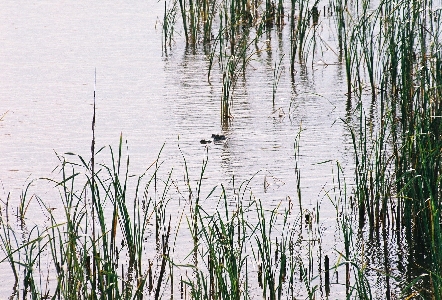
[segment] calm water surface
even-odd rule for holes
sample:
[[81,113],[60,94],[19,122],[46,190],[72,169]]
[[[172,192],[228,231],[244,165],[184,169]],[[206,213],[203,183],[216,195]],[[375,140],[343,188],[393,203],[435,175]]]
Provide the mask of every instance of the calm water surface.
[[[207,61],[203,53],[190,53],[183,48],[183,38],[176,34],[176,43],[166,56],[162,51],[160,19],[165,5],[156,1],[112,2],[98,1],[79,3],[75,1],[5,1],[0,11],[0,115],[6,113],[0,123],[0,199],[4,202],[9,192],[12,205],[17,205],[22,188],[30,179],[58,176],[50,171],[59,163],[55,153],[75,152],[89,158],[95,68],[96,72],[96,140],[97,146],[118,145],[120,132],[127,141],[131,164],[131,174],[139,174],[153,162],[162,146],[163,170],[168,171],[173,168],[177,181],[183,178],[183,154],[187,161],[192,181],[197,181],[206,150],[199,140],[209,138],[213,132],[227,135],[226,143],[208,145],[209,162],[205,175],[205,193],[221,182],[227,183],[234,175],[238,183],[258,172],[252,185],[254,193],[270,207],[290,197],[297,204],[295,170],[294,139],[302,127],[300,164],[303,207],[312,210],[320,202],[326,240],[325,254],[333,255],[335,209],[324,196],[324,189],[330,188],[336,161],[342,163],[351,179],[351,138],[340,118],[345,118],[347,106],[342,65],[325,66],[315,61],[304,69],[298,67],[294,85],[290,80],[288,58],[288,38],[280,40],[274,32],[267,36],[272,51],[264,51],[250,65],[254,70],[239,79],[234,95],[231,125],[223,127],[220,120],[221,85],[219,71],[212,72],[211,83],[207,81]],[[60,203],[48,184],[37,181],[31,189],[54,206]],[[274,108],[272,102],[273,67],[283,53],[287,53],[283,59],[281,80],[279,84]],[[322,37],[333,45],[334,37],[324,23]],[[329,63],[337,62],[337,56],[329,51],[321,58]],[[0,295],[10,294],[10,288],[2,285]],[[288,37],[287,27],[281,34]],[[109,162],[105,154],[102,159]]]

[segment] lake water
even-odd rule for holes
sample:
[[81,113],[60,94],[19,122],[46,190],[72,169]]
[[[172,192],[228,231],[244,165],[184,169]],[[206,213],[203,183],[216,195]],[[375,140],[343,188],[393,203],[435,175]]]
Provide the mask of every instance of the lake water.
[[[224,134],[227,138],[225,143],[207,145],[209,162],[204,178],[204,192],[209,192],[214,185],[228,182],[234,174],[237,182],[245,181],[258,172],[252,185],[253,192],[268,206],[274,206],[281,201],[287,205],[288,197],[297,204],[294,147],[295,138],[301,128],[299,167],[301,171],[303,209],[313,210],[320,203],[324,237],[324,253],[336,258],[334,234],[335,209],[323,192],[330,187],[337,160],[343,165],[350,185],[352,182],[352,151],[351,136],[341,120],[348,113],[344,65],[335,64],[338,60],[333,51],[326,51],[305,68],[298,66],[294,84],[290,79],[288,25],[281,31],[282,40],[274,30],[267,37],[270,48],[250,63],[249,72],[239,80],[233,97],[232,118],[229,126],[223,126],[220,118],[221,76],[217,70],[212,71],[211,84],[207,80],[208,61],[203,53],[185,51],[183,37],[178,35],[181,28],[177,25],[174,45],[167,55],[162,51],[161,21],[165,4],[154,1],[95,1],[91,2],[65,1],[4,1],[0,11],[0,116],[4,114],[0,124],[0,199],[5,202],[9,192],[12,206],[18,205],[19,197],[26,183],[40,177],[58,177],[52,170],[59,163],[55,153],[73,152],[89,158],[92,134],[91,125],[93,109],[94,75],[96,69],[96,147],[111,145],[116,149],[121,132],[129,148],[131,174],[140,174],[154,161],[163,145],[163,171],[173,169],[177,180],[183,179],[183,155],[187,161],[192,182],[198,180],[206,149],[199,140],[209,139],[212,133]],[[51,205],[57,206],[57,201],[47,183],[39,181],[30,188]],[[277,89],[274,107],[272,103],[273,68],[283,54],[281,79]],[[331,45],[336,44],[331,22],[321,24],[321,37]],[[2,284],[0,298],[10,293],[10,288]]]

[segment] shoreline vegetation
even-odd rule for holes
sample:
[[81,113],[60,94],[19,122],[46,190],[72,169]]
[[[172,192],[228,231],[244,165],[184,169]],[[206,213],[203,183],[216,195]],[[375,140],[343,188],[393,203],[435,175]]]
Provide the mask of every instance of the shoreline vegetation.
[[[195,184],[188,172],[184,155],[184,180],[180,183],[173,181],[172,170],[162,172],[160,155],[138,178],[129,176],[129,157],[125,155],[122,135],[117,148],[95,148],[95,106],[92,127],[91,159],[70,153],[59,155],[58,180],[47,179],[59,192],[61,207],[55,209],[37,195],[28,193],[31,183],[24,190],[16,206],[17,199],[1,199],[0,246],[3,253],[0,264],[9,264],[13,282],[11,299],[252,299],[261,297],[267,299],[442,299],[441,175],[442,171],[442,86],[441,7],[431,0],[407,1],[332,0],[325,2],[302,0],[257,1],[237,0],[180,0],[166,2],[162,25],[164,53],[172,51],[180,32],[189,52],[201,50],[207,55],[208,81],[217,77],[222,83],[220,102],[220,120],[227,127],[234,114],[234,92],[238,78],[253,71],[249,63],[269,46],[267,33],[289,27],[290,53],[285,53],[289,60],[291,81],[298,68],[305,68],[328,51],[335,53],[337,62],[345,71],[348,114],[340,120],[347,126],[353,144],[354,175],[346,174],[338,161],[333,168],[332,188],[324,191],[324,198],[332,203],[336,211],[337,244],[332,257],[324,251],[320,204],[313,210],[303,209],[301,170],[298,166],[302,133],[300,128],[294,143],[296,185],[293,189],[293,199],[272,208],[267,207],[265,199],[257,199],[250,187],[253,178],[238,184],[233,176],[230,182],[213,187],[208,194],[203,194],[204,176],[209,157],[207,151]],[[274,63],[271,101],[274,105],[284,62],[282,57]],[[337,45],[330,45],[319,33],[323,22],[330,23]],[[34,205],[41,207],[43,223],[34,223],[28,211]],[[96,157],[109,150],[110,163],[97,163]],[[170,201],[184,201],[178,213],[170,211]],[[211,199],[212,206],[206,206],[206,199]]]

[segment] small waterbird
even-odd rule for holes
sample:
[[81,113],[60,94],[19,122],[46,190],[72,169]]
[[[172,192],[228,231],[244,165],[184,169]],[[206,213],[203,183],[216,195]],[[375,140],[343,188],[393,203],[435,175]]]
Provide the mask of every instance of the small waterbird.
[[211,137],[213,138],[214,142],[221,141],[226,139],[225,135],[214,134],[213,133]]

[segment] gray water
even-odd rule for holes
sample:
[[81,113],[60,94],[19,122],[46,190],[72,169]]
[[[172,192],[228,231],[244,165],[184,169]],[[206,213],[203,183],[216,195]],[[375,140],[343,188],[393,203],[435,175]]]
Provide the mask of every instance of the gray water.
[[[219,183],[230,181],[233,175],[238,183],[256,174],[252,187],[255,194],[267,205],[274,206],[281,201],[286,204],[289,198],[297,204],[294,147],[295,138],[301,128],[299,167],[301,171],[303,209],[313,210],[320,202],[325,246],[324,255],[336,257],[334,227],[336,211],[325,195],[333,179],[337,161],[343,164],[349,184],[352,184],[352,151],[351,138],[341,119],[345,117],[348,110],[343,68],[332,51],[325,51],[304,68],[298,66],[294,85],[290,79],[288,59],[289,45],[287,28],[282,31],[283,38],[280,42],[274,30],[268,37],[271,51],[264,51],[251,64],[252,71],[239,80],[234,94],[232,112],[233,118],[229,126],[222,126],[219,111],[221,95],[220,73],[212,71],[211,82],[207,81],[207,60],[202,52],[191,53],[184,50],[184,40],[177,25],[174,46],[165,54],[162,50],[160,21],[165,4],[154,1],[98,1],[79,3],[75,1],[5,1],[0,7],[0,116],[5,113],[0,123],[0,200],[5,201],[9,192],[12,206],[17,205],[22,190],[30,180],[42,177],[58,178],[52,171],[58,164],[56,153],[72,152],[90,158],[91,124],[93,109],[94,77],[96,71],[96,147],[112,145],[116,149],[121,132],[129,150],[131,174],[140,174],[155,160],[162,146],[163,171],[173,169],[177,180],[183,179],[183,155],[186,159],[192,180],[197,181],[207,146],[200,144],[200,139],[209,139],[212,133],[226,134],[226,143],[208,145],[208,164],[204,179],[205,193]],[[59,204],[48,184],[38,181],[30,188],[52,206]],[[272,101],[273,68],[284,52],[282,72],[274,107]],[[333,46],[335,38],[325,22],[321,30],[321,37]],[[9,294],[11,287],[2,285],[0,298]],[[2,274],[7,274],[8,266],[3,263]],[[319,59],[331,64],[325,66]]]

